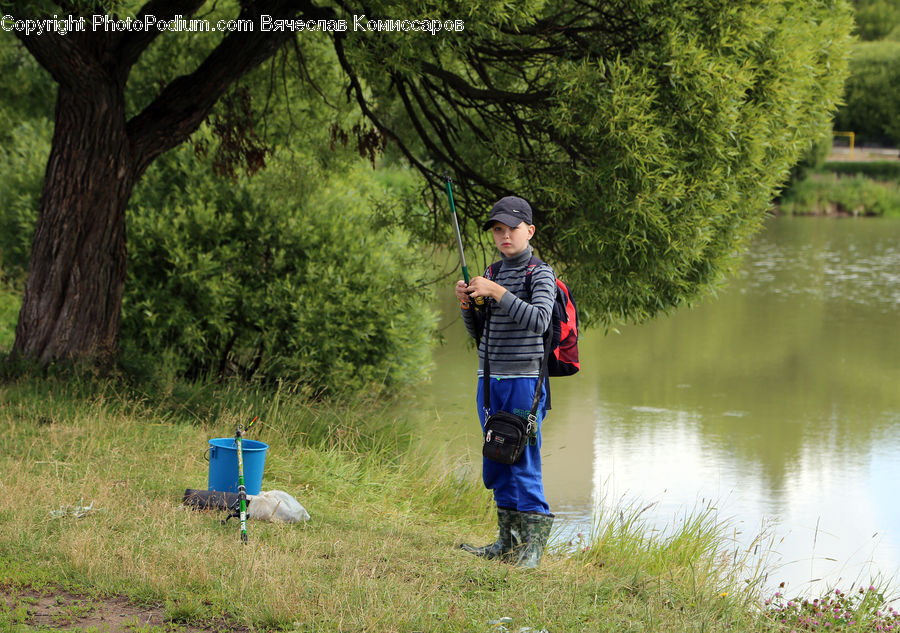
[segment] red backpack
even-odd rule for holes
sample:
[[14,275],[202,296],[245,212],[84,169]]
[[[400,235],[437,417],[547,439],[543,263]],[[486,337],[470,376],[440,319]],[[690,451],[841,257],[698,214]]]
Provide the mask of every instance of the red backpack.
[[[556,280],[557,290],[551,322],[551,327],[548,331],[551,335],[550,345],[552,352],[548,361],[548,376],[567,376],[572,375],[579,371],[580,365],[577,343],[578,335],[578,322],[577,309],[571,292],[565,283],[558,278]],[[536,267],[544,262],[533,255],[527,266],[525,281],[525,288],[529,298],[531,297],[531,274]],[[486,277],[493,280],[499,271],[501,262],[497,261],[489,266]]]

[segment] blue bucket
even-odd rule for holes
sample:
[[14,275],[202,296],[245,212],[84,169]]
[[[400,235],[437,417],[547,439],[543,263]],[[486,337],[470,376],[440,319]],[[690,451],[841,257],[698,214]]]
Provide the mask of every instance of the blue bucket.
[[[215,438],[210,440],[208,449],[209,461],[208,490],[238,493],[238,472],[237,447],[235,438]],[[261,490],[263,473],[266,454],[269,445],[258,441],[242,439],[242,448],[245,488],[248,495],[258,495]]]

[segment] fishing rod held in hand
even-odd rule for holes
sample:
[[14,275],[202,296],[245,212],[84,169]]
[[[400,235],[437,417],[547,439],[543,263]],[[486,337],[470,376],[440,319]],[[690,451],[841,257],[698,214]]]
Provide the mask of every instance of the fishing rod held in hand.
[[244,545],[248,542],[246,526],[247,512],[247,498],[244,477],[242,449],[242,439],[247,430],[251,427],[259,416],[255,416],[245,430],[241,424],[238,424],[235,438],[237,450],[238,472],[238,488],[239,510],[240,532],[240,540]]
[[[452,181],[450,177],[446,175],[446,189],[454,227],[460,258],[464,282],[468,285],[470,278],[465,258],[463,244],[458,222],[452,191]],[[484,303],[484,297],[476,297],[474,302],[481,307]]]

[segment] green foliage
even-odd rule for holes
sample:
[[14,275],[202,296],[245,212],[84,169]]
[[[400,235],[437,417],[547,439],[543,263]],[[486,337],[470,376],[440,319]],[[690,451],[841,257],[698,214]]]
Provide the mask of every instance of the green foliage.
[[[282,108],[292,104],[299,82],[331,103],[347,82],[369,118],[379,122],[381,137],[343,111],[334,116],[335,140],[354,131],[361,150],[372,150],[389,136],[398,151],[428,174],[466,169],[458,184],[460,208],[471,231],[491,200],[512,191],[531,200],[537,212],[537,247],[572,284],[587,322],[642,320],[690,301],[717,286],[766,213],[771,198],[815,139],[822,137],[843,82],[852,23],[846,0],[622,0],[592,5],[571,0],[555,2],[462,1],[449,4],[436,2],[341,4],[348,17],[357,11],[375,19],[431,16],[465,20],[465,31],[372,33],[351,28],[341,38],[307,32],[296,38],[303,63],[287,71],[275,64],[250,80],[253,96],[280,94],[270,78],[292,76]],[[245,183],[226,194],[225,186],[179,179],[178,170],[197,165],[187,153],[175,152],[172,159],[180,168],[160,167],[166,179],[139,190],[134,213],[158,213],[157,225],[130,218],[129,240],[139,236],[148,246],[129,245],[132,271],[146,281],[153,302],[171,302],[171,310],[145,305],[149,297],[128,295],[125,318],[150,329],[145,337],[131,330],[128,338],[141,350],[159,350],[161,339],[189,356],[189,371],[215,371],[232,362],[242,372],[264,375],[331,368],[320,359],[287,367],[271,361],[272,345],[298,345],[299,335],[260,336],[255,311],[271,306],[253,284],[274,265],[288,278],[301,275],[279,259],[254,260],[256,242],[227,244],[209,234],[213,223],[230,235],[300,250],[299,228],[269,220],[275,205],[304,212],[314,231],[326,231],[310,213],[316,181],[306,180],[299,195],[283,195],[277,202],[255,184]],[[157,86],[202,58],[213,39],[188,52],[179,36],[158,38],[129,81],[129,113],[159,93],[147,86]],[[390,205],[416,220],[430,213],[432,222],[413,222],[420,236],[446,243],[449,229],[443,200],[425,208],[406,198],[377,206],[379,223],[391,217]],[[196,251],[163,238],[171,225],[198,240]],[[319,109],[305,99],[296,101],[296,117],[322,121]],[[299,294],[297,283],[272,284],[271,294],[286,297]],[[332,279],[356,281],[361,267],[349,264],[348,271],[328,271]],[[364,345],[376,335],[356,326],[343,334]],[[307,288],[317,310],[330,299]],[[340,50],[339,63],[319,49],[335,45]],[[274,314],[285,328],[299,318]],[[234,290],[244,284],[252,286],[245,298]],[[191,299],[164,298],[166,293],[181,292]],[[144,272],[138,254],[152,257]],[[382,298],[397,302],[395,290]],[[322,141],[318,133],[303,142]]]
[[900,83],[900,42],[884,42],[861,42],[855,46],[850,65],[851,75],[847,81],[844,104],[835,116],[835,129],[856,132],[859,142],[878,141],[900,144],[900,91],[896,90]]
[[73,0],[63,3],[52,0],[31,0],[27,3],[18,2],[13,0],[0,0],[0,9],[14,12],[16,18],[35,17],[51,17],[63,11],[69,14],[86,16],[103,13],[110,14],[130,5],[134,5],[135,1],[107,0]]
[[[38,202],[43,184],[43,172],[49,152],[51,124],[47,119],[37,119],[19,121],[5,131],[6,142],[0,145],[0,162],[5,166],[2,183],[0,183],[0,270],[13,279],[22,279],[28,268],[31,240],[34,230]],[[0,104],[0,117],[3,109]]]
[[[174,369],[192,374],[236,374],[266,381],[285,380],[317,394],[381,386],[393,388],[421,379],[428,366],[428,346],[435,324],[425,280],[428,262],[408,244],[402,233],[370,225],[370,197],[381,196],[364,172],[354,171],[344,177],[304,173],[303,166],[279,159],[253,180],[231,181],[212,177],[208,159],[198,158],[190,147],[182,147],[160,160],[136,193],[129,214],[129,280],[123,307],[123,345],[127,355],[136,351],[156,359],[168,358]],[[309,180],[323,178],[314,188]]]
[[[424,43],[416,36],[390,38],[348,33],[347,55],[379,98],[376,115],[411,147],[421,147],[438,173],[448,164],[473,166],[471,175],[458,180],[460,210],[471,228],[500,194],[513,191],[531,201],[536,211],[536,247],[564,274],[579,298],[586,320],[610,324],[626,320],[640,321],[690,301],[715,287],[765,216],[772,197],[813,142],[826,134],[846,73],[852,18],[847,2],[827,0],[780,0],[724,2],[720,0],[620,0],[601,10],[573,2],[537,3],[506,13],[491,5],[503,27],[482,19],[467,21],[465,33],[441,34]],[[576,43],[553,39],[548,24],[577,24],[585,31]],[[407,121],[414,116],[430,142],[419,145]],[[428,63],[465,80],[469,87],[434,73]],[[460,101],[477,102],[484,106],[462,113],[454,109]],[[492,107],[489,94],[510,94]],[[458,3],[455,11],[466,16],[472,5]],[[390,91],[402,85],[406,99]]]
[[[192,136],[191,147],[178,148],[156,162],[136,191],[129,212],[129,279],[124,300],[122,344],[126,355],[151,356],[157,364],[177,373],[233,375],[264,381],[283,381],[308,394],[337,394],[364,389],[399,388],[423,378],[427,370],[435,318],[430,309],[431,292],[424,282],[430,262],[409,246],[405,233],[371,221],[379,209],[397,204],[393,189],[376,181],[370,168],[335,136],[358,121],[358,114],[341,100],[333,54],[326,40],[303,40],[296,56],[279,56],[219,104],[209,126]],[[266,157],[267,168],[249,180],[223,144],[234,126],[259,130],[273,152]],[[161,79],[168,52],[159,44],[143,59],[130,93],[138,106],[149,98],[145,87]],[[271,109],[263,122],[257,107],[235,119],[229,103],[252,101]],[[183,58],[178,63],[184,70],[191,63]],[[276,72],[278,85],[269,83]],[[217,171],[233,178],[214,176]]]
[[4,165],[3,177],[0,181],[0,271],[4,276],[20,282],[28,268],[30,247],[52,132],[52,106],[54,94],[53,84],[49,77],[12,37],[0,32],[0,88],[4,96],[0,104],[0,120],[7,122],[0,130],[0,164]]
[[[600,310],[604,321],[646,317],[680,304],[717,282],[722,271],[762,221],[770,196],[813,139],[820,138],[840,88],[843,71],[841,42],[848,18],[833,20],[818,12],[842,10],[832,3],[806,2],[809,13],[797,13],[789,3],[736,3],[726,8],[713,2],[685,5],[675,1],[650,18],[662,36],[637,48],[633,55],[587,67],[572,67],[567,80],[576,86],[576,110],[561,102],[557,110],[563,135],[581,137],[602,157],[598,170],[559,175],[570,187],[546,187],[546,206],[558,202],[577,209],[557,231],[563,249],[594,261],[594,267],[575,267],[572,284],[601,293]],[[586,89],[589,85],[602,87],[597,95]],[[600,106],[592,110],[587,106],[592,99]],[[582,214],[591,220],[590,225],[577,218]]]
[[[373,386],[402,387],[422,377],[429,364],[428,351],[434,324],[424,278],[428,262],[408,247],[404,235],[385,226],[369,227],[376,209],[398,204],[373,177],[371,169],[347,173],[353,148],[329,148],[329,126],[350,126],[348,114],[338,107],[323,107],[315,86],[335,82],[325,42],[308,42],[303,49],[311,83],[288,82],[275,97],[289,102],[283,116],[270,115],[266,130],[280,141],[302,138],[307,145],[290,154],[286,151],[258,181],[215,178],[212,167],[221,161],[220,142],[207,129],[195,136],[193,144],[173,151],[151,167],[134,196],[128,217],[129,271],[123,308],[123,364],[142,374],[238,375],[264,381],[281,379],[308,393],[339,393]],[[0,108],[15,123],[1,131],[0,158],[7,167],[0,188],[0,271],[19,285],[25,276],[52,129],[48,104],[52,104],[52,82],[11,37],[0,39],[1,84],[9,89]],[[132,75],[129,94],[133,112],[148,102],[171,54],[162,43],[152,48]],[[20,296],[3,294],[0,349],[11,347]],[[182,73],[203,57],[201,52],[179,56],[177,63]],[[281,58],[276,66],[294,78],[298,71]],[[387,171],[385,181],[409,182],[402,173]],[[261,80],[250,86],[263,97],[269,87]],[[222,109],[211,118],[216,126]]]
[[[55,96],[55,85],[50,77],[28,53],[22,45],[10,34],[0,30],[0,84],[3,96],[1,108],[7,116],[3,120],[16,124],[25,119],[52,119]],[[0,131],[0,138],[5,146],[9,138],[10,126],[4,126]]]
[[21,298],[20,293],[14,290],[8,282],[4,281],[0,277],[0,357],[4,356],[12,347],[16,323],[21,302]]
[[883,39],[900,26],[900,5],[894,0],[853,0],[856,7],[855,17],[859,36],[863,41],[871,41]]
[[821,169],[825,164],[827,158],[831,150],[833,141],[832,132],[829,125],[827,133],[811,143],[809,147],[797,164],[792,167],[790,173],[787,186],[789,188],[798,182],[803,180],[809,176],[811,172]]
[[831,215],[838,214],[887,216],[900,217],[900,182],[878,182],[862,175],[850,176],[840,176],[836,174],[816,174],[795,184],[784,197],[780,204],[781,212],[791,215]]
[[821,170],[827,172],[841,174],[857,174],[866,176],[872,179],[889,180],[895,180],[900,181],[900,161],[862,161],[858,162],[842,161],[828,162],[822,165]]

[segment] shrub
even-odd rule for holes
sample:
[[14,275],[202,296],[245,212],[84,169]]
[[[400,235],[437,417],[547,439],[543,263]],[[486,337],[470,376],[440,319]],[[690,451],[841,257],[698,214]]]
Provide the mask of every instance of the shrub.
[[0,119],[4,124],[0,129],[0,162],[3,166],[3,177],[0,181],[0,277],[15,283],[20,282],[28,268],[31,242],[50,144],[53,127],[52,120],[55,87],[51,78],[13,37],[0,37],[0,90],[3,96],[0,106]]
[[855,15],[858,34],[863,41],[871,41],[883,39],[900,25],[900,9],[895,0],[855,0],[856,10]]
[[19,310],[21,303],[21,294],[9,286],[9,284],[0,279],[0,357],[2,357],[11,349],[14,339],[14,332]]
[[182,147],[160,159],[136,194],[129,215],[129,280],[123,305],[122,347],[126,351],[165,360],[174,371],[192,376],[233,374],[264,381],[286,380],[319,395],[376,386],[401,387],[421,378],[426,368],[434,323],[423,258],[398,231],[371,227],[370,199],[378,193],[366,173],[352,172],[345,179],[302,171],[276,159],[267,170],[250,181],[216,179],[189,147]]
[[796,184],[785,196],[780,204],[781,212],[791,215],[803,215],[807,214],[824,215],[841,214],[891,216],[900,217],[900,183],[881,183],[862,176],[841,177],[836,174],[817,174]]
[[839,174],[863,175],[873,179],[890,180],[896,180],[900,181],[900,161],[875,161],[845,162],[842,161],[838,162],[829,162],[824,164],[821,169],[823,171]]
[[809,174],[823,167],[830,151],[832,146],[832,135],[829,127],[828,133],[822,136],[817,140],[813,141],[806,152],[797,163],[791,169],[786,187],[789,188],[794,184],[807,178]]
[[845,86],[845,103],[835,115],[835,129],[855,132],[860,142],[872,141],[894,143],[900,143],[900,91],[896,90],[900,82],[900,42],[864,42],[856,45],[850,64],[850,75]]
[[[33,119],[18,123],[5,131],[6,141],[0,145],[0,161],[4,166],[3,179],[0,185],[0,269],[6,277],[13,281],[22,279],[28,268],[31,242],[37,213],[37,207],[43,183],[43,176],[49,150],[50,135],[52,128],[50,122],[44,119]],[[0,105],[0,118],[3,118],[3,109]]]

